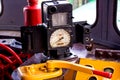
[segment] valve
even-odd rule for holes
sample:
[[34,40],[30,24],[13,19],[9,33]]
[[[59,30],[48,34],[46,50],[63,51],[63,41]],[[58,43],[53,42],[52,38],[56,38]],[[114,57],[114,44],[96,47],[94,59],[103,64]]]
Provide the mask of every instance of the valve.
[[0,75],[1,73],[0,79],[2,80],[6,80],[7,79],[12,80],[11,77],[11,73],[16,67],[16,63],[17,65],[20,64],[18,65],[22,64],[22,60],[21,59],[16,52],[15,52],[9,47],[4,44],[0,43],[0,49],[2,49],[6,51],[12,55],[13,56],[7,56],[6,54],[0,53]]
[[104,72],[102,71],[96,70],[93,68],[86,66],[85,66],[78,64],[66,61],[58,60],[49,60],[45,63],[37,64],[27,65],[29,66],[24,66],[20,67],[17,69],[19,77],[23,80],[40,80],[49,79],[61,76],[62,74],[62,68],[69,69],[70,69],[83,72],[89,74],[95,74],[103,77],[110,78],[112,77],[112,74],[108,72]]

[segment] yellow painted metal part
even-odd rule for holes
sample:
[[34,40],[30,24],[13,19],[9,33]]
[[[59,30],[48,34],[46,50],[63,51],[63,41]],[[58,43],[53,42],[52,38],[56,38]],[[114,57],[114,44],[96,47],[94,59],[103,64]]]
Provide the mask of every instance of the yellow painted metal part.
[[40,64],[34,64],[27,66],[23,66],[18,68],[18,73],[21,78],[21,80],[41,80],[53,78],[57,77],[61,75],[62,75],[62,69],[53,69],[55,70],[51,72],[47,71],[46,64],[47,63],[44,63]]
[[99,76],[92,74],[88,74],[81,72],[78,71],[76,75],[76,79],[74,80],[89,80],[91,76],[92,78],[93,76],[97,78],[96,80],[120,80],[120,63],[118,62],[108,61],[100,60],[96,60],[85,58],[81,58],[79,64],[86,66],[85,65],[89,66],[87,65],[91,66],[96,69],[102,71],[104,71],[104,69],[109,68],[113,69],[113,71],[112,78],[110,79]]
[[79,71],[90,74],[94,74],[93,73],[92,71],[95,69],[81,65],[76,64],[71,62],[59,60],[50,60],[48,61],[47,62],[47,66],[48,70],[52,71],[53,70],[55,69],[53,68],[63,68],[70,69],[74,70]]
[[[73,63],[71,62],[59,60],[49,60],[45,63],[39,64],[34,64],[27,66],[23,66],[18,68],[18,72],[22,79],[23,80],[41,80],[53,78],[57,77],[62,75],[62,68],[70,69],[82,72],[82,73],[91,75],[95,73],[93,72],[97,70],[94,70],[94,68],[89,67],[78,64]],[[103,73],[105,72],[98,71],[96,72],[104,74]],[[109,73],[106,74],[109,76]],[[83,75],[81,76],[85,76],[87,75]],[[96,74],[99,75],[101,74]],[[84,80],[83,78],[82,80]]]

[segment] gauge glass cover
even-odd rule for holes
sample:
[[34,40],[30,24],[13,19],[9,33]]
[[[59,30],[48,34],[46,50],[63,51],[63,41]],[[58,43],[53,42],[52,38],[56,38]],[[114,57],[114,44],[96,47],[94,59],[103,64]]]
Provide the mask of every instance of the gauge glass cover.
[[70,43],[70,34],[64,29],[58,29],[56,30],[51,34],[50,39],[50,45],[52,48],[63,47],[68,46]]

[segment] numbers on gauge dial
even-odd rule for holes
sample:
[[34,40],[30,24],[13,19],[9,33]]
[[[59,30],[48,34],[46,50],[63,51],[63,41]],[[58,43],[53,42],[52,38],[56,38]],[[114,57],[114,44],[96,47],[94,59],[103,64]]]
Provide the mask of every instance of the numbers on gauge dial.
[[68,46],[70,42],[70,34],[64,29],[58,29],[56,30],[51,34],[50,39],[50,46],[53,48],[61,47]]

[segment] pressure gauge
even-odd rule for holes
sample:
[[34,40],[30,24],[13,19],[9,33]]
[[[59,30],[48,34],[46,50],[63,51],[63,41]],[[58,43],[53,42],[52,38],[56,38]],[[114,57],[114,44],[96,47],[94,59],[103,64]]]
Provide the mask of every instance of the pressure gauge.
[[74,35],[75,31],[72,21],[72,6],[69,2],[60,0],[56,1],[58,0],[55,0],[51,1],[46,1],[42,2],[42,18],[43,24],[44,22],[47,26],[47,41],[48,53],[53,56],[56,55],[54,52],[58,53],[57,54],[57,57],[62,54],[66,53],[67,50],[68,52],[69,47],[71,47],[75,37]]
[[50,38],[50,46],[53,48],[61,47],[68,46],[70,44],[71,38],[69,32],[68,32],[64,29],[59,29],[55,30],[51,35]]

